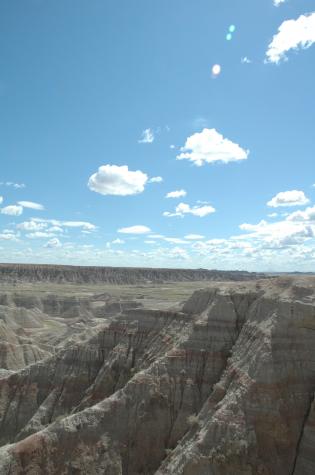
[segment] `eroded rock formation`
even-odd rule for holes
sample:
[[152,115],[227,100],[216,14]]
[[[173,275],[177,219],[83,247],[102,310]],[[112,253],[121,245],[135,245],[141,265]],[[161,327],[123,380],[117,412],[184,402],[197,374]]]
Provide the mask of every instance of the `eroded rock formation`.
[[19,371],[0,377],[0,421],[1,427],[0,474],[85,474],[138,475],[313,475],[315,465],[314,436],[315,413],[314,404],[315,378],[315,278],[285,278],[240,284],[222,284],[195,292],[180,311],[149,310],[145,308],[121,309],[118,314],[95,327],[93,334],[80,340],[74,340],[65,347]]
[[224,271],[200,269],[168,269],[146,268],[101,267],[97,267],[40,265],[14,264],[0,264],[0,281],[17,283],[22,282],[46,282],[63,283],[67,282],[74,283],[92,283],[129,284],[133,284],[153,282],[157,283],[170,282],[195,281],[224,281],[229,280],[236,281],[263,278],[265,274],[251,273],[244,271]]

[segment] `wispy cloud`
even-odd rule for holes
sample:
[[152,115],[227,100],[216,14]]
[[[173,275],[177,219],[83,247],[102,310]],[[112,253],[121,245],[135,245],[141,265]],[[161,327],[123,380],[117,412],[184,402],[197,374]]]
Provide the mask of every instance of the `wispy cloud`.
[[187,240],[201,240],[205,238],[205,236],[197,234],[189,234],[184,237]]
[[148,180],[148,183],[159,183],[163,182],[163,178],[160,176],[155,176],[157,177],[153,177]]
[[119,229],[118,230],[119,233],[128,234],[146,234],[151,232],[151,230],[149,227],[142,225],[133,225],[133,226],[121,228]]
[[175,198],[185,197],[187,194],[187,192],[183,189],[179,190],[177,190],[169,192],[166,194],[166,198],[172,198],[177,199]]
[[65,221],[53,219],[36,218],[32,217],[29,221],[26,221],[17,225],[18,229],[26,231],[38,231],[49,228],[51,232],[58,232],[62,231],[62,228],[77,228],[81,229],[86,232],[91,232],[96,230],[98,228],[94,224],[84,221],[70,221],[72,220]]
[[11,182],[7,181],[9,182],[0,182],[0,186],[5,186],[12,187],[16,189],[21,189],[26,187],[27,186],[23,183],[17,183]]
[[154,132],[151,128],[147,128],[142,132],[141,137],[138,141],[138,143],[143,144],[148,144],[153,143],[154,139],[155,141],[155,136]]
[[29,201],[19,201],[18,204],[24,208],[29,208],[35,210],[44,210],[44,206],[41,204]]

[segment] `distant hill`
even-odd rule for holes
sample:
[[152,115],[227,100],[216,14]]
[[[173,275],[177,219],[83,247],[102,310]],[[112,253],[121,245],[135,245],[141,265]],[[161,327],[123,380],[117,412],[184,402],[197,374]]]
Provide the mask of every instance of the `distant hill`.
[[265,277],[265,275],[260,273],[251,273],[244,271],[228,271],[197,269],[138,268],[126,267],[95,267],[51,265],[13,264],[0,264],[0,282],[40,282],[63,283],[85,283],[89,284],[98,283],[107,283],[120,285],[129,284],[153,283],[195,281],[246,281]]

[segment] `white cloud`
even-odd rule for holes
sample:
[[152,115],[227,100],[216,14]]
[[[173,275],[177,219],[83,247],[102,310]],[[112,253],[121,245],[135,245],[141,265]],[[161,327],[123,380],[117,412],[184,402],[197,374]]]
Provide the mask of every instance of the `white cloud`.
[[273,4],[276,6],[278,6],[283,3],[285,3],[286,0],[273,0]]
[[278,213],[275,212],[273,213],[268,214],[268,217],[273,218],[274,218],[278,217]]
[[18,235],[14,233],[15,232],[8,230],[6,230],[1,233],[0,234],[0,240],[9,241],[17,241],[17,239]]
[[153,142],[155,138],[153,129],[147,128],[142,133],[141,137],[138,141],[138,143],[144,144],[151,143]]
[[52,238],[54,239],[50,239],[44,246],[44,247],[49,248],[59,248],[63,246],[58,238]]
[[17,225],[17,228],[26,231],[39,231],[47,227],[47,223],[38,222],[31,220],[30,221],[26,221],[21,223]]
[[168,252],[168,256],[173,259],[188,260],[189,260],[189,255],[186,250],[183,249],[178,247],[174,247],[173,249],[169,249]]
[[290,191],[280,192],[270,200],[267,204],[269,207],[273,207],[276,208],[282,206],[301,206],[309,203],[309,200],[305,195],[303,191],[293,190]]
[[81,228],[85,231],[92,231],[96,230],[96,226],[88,222],[82,221],[56,221],[56,223],[60,223],[56,225],[58,226],[59,225],[64,227],[73,228]]
[[205,163],[221,162],[224,163],[247,159],[250,151],[242,148],[237,144],[224,137],[214,129],[210,129],[204,128],[202,132],[193,134],[193,135],[187,138],[185,146],[180,149],[181,153],[176,158],[180,160],[186,159],[192,161],[196,166],[201,166]]
[[185,203],[178,203],[180,204],[176,206],[174,213],[169,212],[165,212],[164,211],[163,216],[170,217],[176,217],[174,216],[184,217],[184,215],[189,214],[200,217],[204,217],[210,214],[215,212],[215,208],[214,208],[210,205],[197,206],[189,207],[191,206]]
[[152,234],[148,237],[155,240],[159,240],[167,242],[173,244],[188,244],[188,242],[183,239],[175,237],[167,237],[163,235],[159,234]]
[[23,213],[23,207],[19,205],[10,205],[1,209],[1,213],[6,215],[19,216]]
[[171,144],[170,146],[170,150],[171,148],[172,150],[176,148],[177,147],[173,144]]
[[36,210],[44,210],[44,206],[41,204],[29,201],[19,201],[18,204],[24,208],[28,208]]
[[185,190],[181,189],[182,190],[177,190],[170,192],[166,194],[166,198],[177,198],[184,197],[188,194],[187,193]]
[[146,234],[150,232],[151,232],[150,228],[146,226],[142,225],[134,225],[134,226],[122,228],[118,230],[119,233],[130,234]]
[[[53,226],[49,228],[48,231],[54,233],[63,233],[63,229],[59,226]],[[93,226],[93,230],[94,230],[94,226],[92,225]]]
[[204,239],[205,236],[197,234],[189,234],[184,237],[187,240],[200,240]]
[[315,206],[314,208],[310,208],[303,214],[299,211],[288,216],[285,220],[269,223],[267,221],[263,220],[256,224],[252,224],[244,223],[239,226],[241,230],[248,232],[249,234],[241,236],[235,236],[235,239],[252,239],[260,243],[260,246],[266,248],[275,247],[279,248],[299,244],[314,237],[315,235],[315,222],[311,223],[312,212],[314,220],[315,220]]
[[0,186],[10,186],[16,188],[14,189],[18,189],[25,188],[26,186],[26,185],[22,183],[20,184],[21,183],[7,182],[0,182]]
[[45,238],[54,237],[55,235],[54,233],[43,231],[37,231],[30,233],[26,234],[26,237],[32,239],[41,239]]
[[311,222],[315,224],[315,206],[311,207],[307,207],[304,211],[298,211],[294,212],[287,216],[286,220],[289,221]]
[[110,243],[113,244],[123,244],[126,242],[123,240],[118,238],[114,240]]
[[36,218],[31,218],[31,221],[26,221],[18,225],[19,228],[26,231],[35,231],[40,230],[46,228],[50,225],[52,226],[48,231],[55,232],[62,232],[62,228],[66,227],[67,228],[81,228],[85,232],[91,232],[96,230],[98,228],[94,224],[84,221],[64,221],[52,219]]
[[2,204],[4,200],[2,196],[0,196],[0,204]]
[[99,167],[98,171],[89,178],[88,186],[91,190],[104,195],[115,195],[124,196],[137,194],[143,192],[146,184],[148,180],[148,176],[140,170],[134,171],[130,171],[126,165],[122,166],[110,165],[106,165]]
[[315,12],[310,13],[312,14],[302,15],[298,18],[284,21],[280,26],[276,35],[274,35],[272,40],[268,47],[266,54],[266,62],[277,63],[282,59],[286,59],[286,53],[292,49],[298,50],[298,48],[307,49],[315,42]]
[[250,64],[253,62],[246,56],[245,56],[241,58],[241,63],[244,64]]
[[148,183],[159,183],[163,182],[163,178],[159,176],[155,176],[157,177],[153,177],[149,179]]
[[163,241],[168,242],[172,244],[186,244],[188,243],[184,240],[179,238],[171,237],[164,237]]

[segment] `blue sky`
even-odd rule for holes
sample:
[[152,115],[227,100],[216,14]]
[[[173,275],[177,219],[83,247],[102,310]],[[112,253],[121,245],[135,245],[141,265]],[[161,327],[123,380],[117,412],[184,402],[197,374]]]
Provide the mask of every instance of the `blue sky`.
[[[315,2],[307,0],[254,0],[209,2],[204,0],[122,0],[56,0],[4,0],[0,6],[0,154],[1,158],[0,189],[0,261],[5,262],[33,262],[93,265],[196,267],[274,271],[315,270],[315,191],[314,150]],[[226,37],[230,27],[233,32],[230,41]]]

